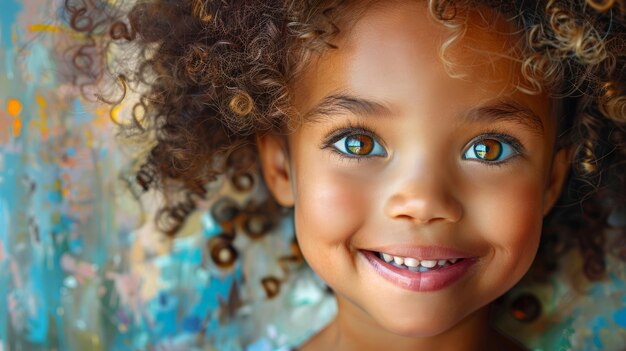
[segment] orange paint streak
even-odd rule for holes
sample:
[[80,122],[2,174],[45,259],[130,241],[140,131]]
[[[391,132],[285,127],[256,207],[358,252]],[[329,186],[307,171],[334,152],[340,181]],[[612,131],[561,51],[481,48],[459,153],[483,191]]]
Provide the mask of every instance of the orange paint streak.
[[22,109],[22,105],[19,100],[15,99],[9,99],[7,103],[7,108],[8,112],[11,116],[16,117],[18,116]]
[[47,104],[46,100],[39,94],[36,95],[36,100],[40,107],[42,108],[46,108]]
[[46,24],[33,24],[28,26],[28,30],[32,32],[46,32],[55,33],[59,32],[63,29],[62,28],[58,26]]
[[94,138],[93,134],[90,129],[86,129],[85,132],[85,142],[87,147],[89,148],[93,148],[95,144],[94,142]]
[[101,128],[103,127],[107,127],[110,122],[110,118],[109,114],[110,112],[108,107],[97,107],[94,111],[94,119],[92,123],[95,127]]
[[13,125],[13,134],[15,138],[19,137],[21,132],[22,124],[21,120],[19,117],[15,119]]
[[79,33],[75,31],[70,28],[63,26],[53,25],[40,23],[38,24],[32,24],[27,27],[28,31],[35,33],[41,32],[56,33],[64,33],[74,38],[83,39],[87,36],[83,33]]
[[123,123],[123,122],[120,118],[120,113],[122,106],[122,104],[119,104],[115,106],[110,110],[110,117],[114,123],[119,125]]

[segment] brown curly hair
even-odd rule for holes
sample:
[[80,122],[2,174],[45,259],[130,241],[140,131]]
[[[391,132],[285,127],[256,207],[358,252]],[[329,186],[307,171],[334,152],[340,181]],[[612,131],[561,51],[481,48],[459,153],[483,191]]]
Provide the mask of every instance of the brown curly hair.
[[[298,122],[292,107],[290,86],[304,66],[311,52],[340,49],[331,41],[358,13],[355,0],[156,0],[128,5],[95,0],[66,0],[65,7],[69,25],[84,36],[83,43],[71,50],[71,61],[75,69],[74,82],[82,87],[99,84],[111,75],[122,88],[122,97],[114,99],[99,95],[100,100],[117,105],[131,88],[140,96],[130,115],[130,123],[120,125],[120,135],[147,142],[148,151],[133,170],[136,183],[142,191],[157,189],[165,195],[165,202],[158,214],[158,227],[169,236],[175,235],[200,200],[211,195],[206,186],[223,174],[244,192],[259,174],[254,138],[258,132],[288,133]],[[585,273],[591,279],[599,279],[604,273],[605,247],[611,247],[616,255],[626,260],[626,229],[608,218],[616,209],[624,211],[624,171],[626,108],[626,3],[622,0],[552,0],[548,1],[452,0],[428,0],[431,15],[451,32],[449,38],[441,47],[441,57],[452,75],[459,73],[446,55],[446,50],[462,37],[466,21],[457,9],[468,8],[490,9],[515,24],[521,33],[517,49],[524,81],[517,88],[533,95],[544,90],[563,101],[558,146],[576,146],[574,169],[560,202],[547,219],[535,271],[539,279],[555,268],[558,255],[571,246],[579,246],[585,259]],[[249,215],[263,211],[264,228],[275,224],[280,214],[279,207],[270,197],[267,204],[252,204],[245,212]],[[234,218],[238,210],[231,204],[213,214],[225,222]],[[610,227],[621,232],[618,243],[606,244],[604,233]],[[116,61],[104,62],[107,52],[115,52]],[[124,70],[132,60],[139,66]]]

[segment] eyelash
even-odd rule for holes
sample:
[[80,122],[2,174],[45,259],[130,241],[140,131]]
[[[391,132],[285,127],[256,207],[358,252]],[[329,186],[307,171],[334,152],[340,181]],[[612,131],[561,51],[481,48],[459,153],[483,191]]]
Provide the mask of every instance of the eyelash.
[[[467,143],[463,149],[462,156],[463,160],[470,160],[482,163],[488,166],[495,166],[500,167],[514,158],[520,156],[524,156],[524,148],[519,140],[509,135],[497,130],[490,130],[482,133]],[[331,148],[329,149],[342,160],[355,161],[359,162],[365,159],[376,157],[381,157],[380,155],[366,156],[351,156],[335,148],[334,144],[343,138],[354,135],[366,135],[377,141],[382,146],[386,157],[386,149],[383,144],[379,142],[377,134],[361,122],[355,122],[349,121],[346,125],[336,128],[329,132],[322,144],[321,149]],[[512,148],[514,154],[501,161],[488,161],[477,159],[468,159],[464,156],[470,148],[476,144],[486,140],[494,140],[506,144]]]

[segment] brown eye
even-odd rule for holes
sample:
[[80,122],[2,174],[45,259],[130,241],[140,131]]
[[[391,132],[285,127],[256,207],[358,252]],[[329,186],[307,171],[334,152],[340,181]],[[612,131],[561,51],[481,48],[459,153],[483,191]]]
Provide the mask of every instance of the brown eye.
[[473,159],[482,161],[485,163],[489,163],[496,164],[501,163],[512,157],[522,154],[524,149],[518,141],[511,137],[506,135],[498,135],[491,138],[483,138],[471,143],[464,153],[463,159],[469,160]]
[[499,141],[491,139],[486,139],[477,143],[473,146],[474,152],[477,157],[483,160],[491,161],[495,161],[501,156],[502,152],[502,145]]
[[349,158],[357,158],[375,156],[386,156],[385,150],[375,137],[365,132],[353,132],[350,134],[346,134],[342,137],[335,139],[336,141],[328,143],[328,145],[334,147],[339,153],[344,154]]
[[351,153],[355,155],[368,155],[373,149],[374,144],[372,138],[366,135],[354,135],[346,137],[345,143],[346,149]]

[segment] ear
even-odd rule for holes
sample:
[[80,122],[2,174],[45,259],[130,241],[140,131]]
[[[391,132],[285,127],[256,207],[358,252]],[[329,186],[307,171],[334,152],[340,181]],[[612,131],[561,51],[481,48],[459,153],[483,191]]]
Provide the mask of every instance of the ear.
[[571,159],[574,148],[570,146],[571,147],[564,147],[558,150],[553,157],[551,169],[549,177],[547,180],[546,188],[544,192],[544,207],[543,212],[544,216],[552,209],[560,195],[571,166]]
[[256,139],[257,146],[262,165],[262,170],[265,182],[271,193],[279,204],[284,207],[292,207],[294,204],[294,194],[291,182],[292,178],[287,143],[284,137],[269,133],[257,134]]

